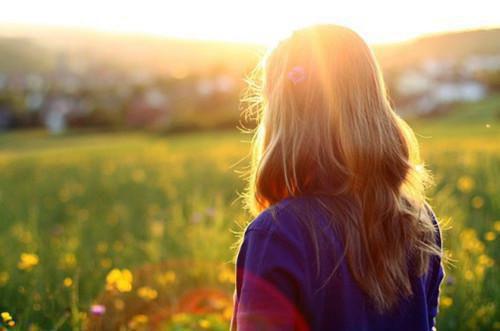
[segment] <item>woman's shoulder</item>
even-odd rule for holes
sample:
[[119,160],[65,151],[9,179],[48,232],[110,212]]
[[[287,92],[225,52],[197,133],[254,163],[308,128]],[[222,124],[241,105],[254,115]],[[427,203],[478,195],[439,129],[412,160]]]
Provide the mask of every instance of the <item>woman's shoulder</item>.
[[295,211],[303,206],[305,198],[303,197],[290,197],[284,199],[260,212],[249,224],[247,227],[248,230],[269,230],[273,229],[280,223],[284,221],[296,220],[297,219]]
[[303,236],[306,230],[302,215],[309,212],[310,213],[311,207],[314,202],[313,198],[303,196],[301,197],[292,197],[284,199],[261,212],[247,227],[245,232],[247,233],[253,231],[263,232],[269,234],[288,237],[292,237],[298,239]]

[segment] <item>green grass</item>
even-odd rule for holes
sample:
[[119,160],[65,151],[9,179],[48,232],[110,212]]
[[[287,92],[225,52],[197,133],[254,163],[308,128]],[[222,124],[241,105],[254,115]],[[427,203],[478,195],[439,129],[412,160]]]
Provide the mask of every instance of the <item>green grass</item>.
[[[138,133],[76,134],[54,137],[41,131],[7,133],[0,136],[0,239],[2,246],[0,261],[0,310],[11,312],[19,330],[37,329],[44,330],[114,329],[121,325],[130,329],[139,329],[142,322],[157,325],[166,330],[185,330],[202,329],[223,330],[227,329],[233,286],[232,264],[234,235],[249,218],[237,200],[237,193],[243,189],[243,182],[234,171],[234,165],[248,154],[247,138],[235,132],[184,134],[164,137]],[[499,329],[500,278],[498,269],[500,225],[499,177],[500,167],[500,124],[495,114],[500,99],[496,97],[474,105],[462,105],[454,116],[412,122],[421,142],[423,157],[436,178],[436,185],[430,193],[436,213],[448,225],[443,235],[451,263],[446,266],[447,281],[443,288],[438,326],[440,330],[484,330]],[[133,278],[131,291],[123,291],[129,282],[125,272],[106,279],[113,268],[130,270]],[[107,312],[101,317],[90,314],[89,309],[92,304],[104,304]],[[20,262],[22,253],[33,254],[25,257],[24,264]]]

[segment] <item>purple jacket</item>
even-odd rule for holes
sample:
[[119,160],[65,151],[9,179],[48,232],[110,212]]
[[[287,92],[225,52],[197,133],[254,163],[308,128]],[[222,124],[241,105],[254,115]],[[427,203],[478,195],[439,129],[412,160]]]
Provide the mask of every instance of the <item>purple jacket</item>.
[[[286,199],[263,212],[247,227],[237,260],[237,274],[235,298],[235,308],[232,328],[239,330],[261,330],[376,331],[413,331],[432,331],[438,310],[439,287],[444,275],[441,259],[436,256],[432,256],[428,273],[420,277],[412,277],[411,282],[414,295],[407,299],[402,299],[395,310],[389,313],[379,314],[371,305],[351,275],[346,260],[340,256],[343,251],[340,238],[327,223],[326,214],[315,207],[315,226],[321,227],[320,250],[319,261],[308,230],[298,219],[295,211],[311,205],[314,200],[306,197]],[[438,242],[441,247],[441,234],[434,214],[430,209],[438,236]],[[340,262],[339,266],[333,277],[327,282],[332,270]],[[321,267],[318,274],[317,261]]]

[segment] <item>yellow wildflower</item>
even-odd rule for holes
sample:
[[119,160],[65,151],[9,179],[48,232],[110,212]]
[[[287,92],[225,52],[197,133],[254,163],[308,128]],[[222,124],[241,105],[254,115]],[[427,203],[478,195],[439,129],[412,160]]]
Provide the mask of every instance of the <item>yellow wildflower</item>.
[[490,241],[491,241],[495,240],[496,236],[496,234],[494,232],[490,231],[485,234],[485,240]]
[[3,286],[4,285],[9,281],[10,277],[10,276],[8,272],[0,272],[0,286]]
[[131,329],[135,329],[145,325],[148,323],[148,316],[147,316],[143,314],[139,314],[132,317],[128,324]]
[[30,231],[21,225],[15,225],[11,228],[11,232],[14,237],[21,242],[25,244],[29,244],[34,241],[33,240],[33,236]]
[[76,256],[72,253],[65,253],[61,258],[59,263],[62,268],[73,268],[77,263]]
[[13,318],[11,317],[10,313],[6,312],[2,312],[0,315],[1,316],[3,321],[5,321]]
[[499,221],[495,221],[494,224],[494,228],[496,232],[500,232],[500,219]]
[[483,198],[479,196],[475,196],[471,201],[472,205],[475,209],[479,209],[483,207],[484,205],[484,200]]
[[235,275],[233,270],[228,268],[223,268],[220,272],[218,276],[218,280],[222,283],[234,283],[235,281]]
[[176,278],[176,275],[174,271],[167,271],[157,276],[157,281],[160,285],[164,286],[175,282]]
[[485,254],[481,254],[479,258],[479,264],[484,266],[489,267],[493,266],[494,262],[494,260],[492,258]]
[[233,312],[233,308],[230,306],[229,306],[225,308],[222,314],[223,318],[227,320],[231,320]]
[[39,263],[39,259],[38,255],[29,253],[22,253],[20,257],[20,261],[18,263],[18,268],[22,270],[30,270]]
[[111,267],[112,265],[112,260],[108,258],[103,258],[105,259],[101,259],[100,264],[104,269],[107,269]]
[[480,240],[478,239],[476,231],[473,229],[469,228],[464,230],[460,233],[460,238],[463,244],[463,248],[471,252],[480,254],[484,252],[485,248],[484,243]]
[[106,278],[106,288],[109,290],[117,290],[120,292],[130,292],[132,289],[133,274],[127,269],[123,269],[121,270],[116,268],[111,270],[108,274]]
[[468,193],[472,191],[475,186],[475,182],[474,179],[468,176],[463,176],[459,178],[457,182],[457,186],[459,190],[465,193]]
[[151,234],[153,237],[158,238],[162,236],[164,232],[164,225],[162,221],[156,220],[150,224],[150,230]]
[[64,277],[63,283],[65,287],[71,287],[73,283],[72,279],[68,277],[66,277],[65,279]]
[[124,301],[120,299],[116,299],[115,301],[114,299],[114,307],[118,310],[123,310],[125,306],[125,305]]
[[478,308],[475,314],[476,316],[477,317],[482,320],[487,319],[496,312],[495,305],[494,303],[488,303],[490,304],[486,304]]
[[208,329],[211,325],[210,321],[209,321],[205,319],[201,319],[199,322],[199,326],[203,329]]
[[443,296],[440,301],[440,305],[444,308],[446,308],[450,307],[453,303],[453,299],[447,296]]
[[481,265],[476,265],[474,269],[476,274],[479,278],[483,278],[484,276],[485,266]]
[[10,314],[11,313],[6,312],[2,312],[0,315],[2,323],[8,325],[9,327],[13,327],[15,326],[15,322]]
[[145,286],[138,288],[137,293],[139,297],[147,301],[153,300],[157,298],[158,294],[158,292],[154,289],[150,287],[146,286]]

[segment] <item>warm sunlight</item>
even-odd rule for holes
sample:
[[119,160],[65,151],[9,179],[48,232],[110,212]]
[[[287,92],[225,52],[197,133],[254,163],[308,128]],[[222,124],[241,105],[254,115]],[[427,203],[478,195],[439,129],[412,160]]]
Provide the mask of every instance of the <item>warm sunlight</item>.
[[236,1],[232,0],[198,1],[190,0],[174,2],[168,2],[149,0],[139,1],[105,1],[91,0],[83,2],[56,0],[39,1],[19,0],[6,3],[0,12],[0,23],[17,23],[80,27],[117,32],[134,32],[194,39],[209,39],[269,43],[283,35],[289,29],[319,22],[332,22],[349,26],[359,32],[371,43],[379,43],[403,40],[427,33],[492,26],[500,24],[495,2],[488,0],[476,0],[473,6],[468,2],[463,2],[450,0],[438,1],[427,0],[410,2],[385,0],[379,1],[362,1],[358,0],[341,2],[313,0],[305,2],[291,1]]
[[240,331],[244,330],[349,331],[499,331],[500,275],[500,180],[500,0],[245,0],[0,0],[0,244],[0,331],[80,330],[85,331]]

